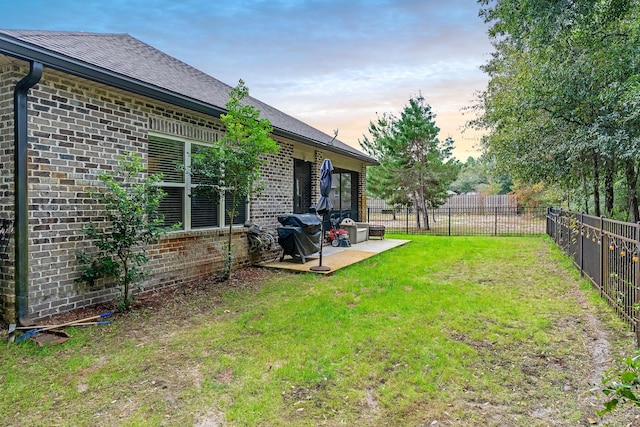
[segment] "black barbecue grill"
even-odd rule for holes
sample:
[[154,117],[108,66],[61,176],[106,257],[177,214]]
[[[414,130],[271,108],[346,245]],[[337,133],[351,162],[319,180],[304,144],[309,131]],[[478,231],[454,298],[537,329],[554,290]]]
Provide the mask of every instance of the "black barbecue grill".
[[279,243],[283,250],[280,261],[284,260],[285,255],[288,255],[295,259],[299,258],[303,264],[306,262],[306,258],[320,251],[321,221],[315,214],[290,214],[277,217],[282,227],[277,228],[279,239]]

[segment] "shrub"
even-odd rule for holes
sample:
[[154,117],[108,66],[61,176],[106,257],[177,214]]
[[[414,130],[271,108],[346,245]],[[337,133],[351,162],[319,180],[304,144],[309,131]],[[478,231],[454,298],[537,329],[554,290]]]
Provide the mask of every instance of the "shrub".
[[144,266],[148,260],[146,254],[145,245],[156,240],[166,232],[162,216],[158,216],[158,206],[165,193],[156,185],[161,179],[162,175],[151,175],[144,177],[144,169],[140,155],[129,153],[119,159],[120,162],[115,174],[101,172],[98,177],[102,187],[89,193],[104,209],[105,226],[98,228],[92,223],[84,227],[83,231],[95,244],[96,250],[90,252],[84,251],[77,252],[77,258],[82,266],[82,274],[78,281],[94,286],[98,279],[109,276],[115,278],[115,283],[120,289],[118,308],[121,311],[129,310],[134,298],[131,292],[131,285],[146,276]]

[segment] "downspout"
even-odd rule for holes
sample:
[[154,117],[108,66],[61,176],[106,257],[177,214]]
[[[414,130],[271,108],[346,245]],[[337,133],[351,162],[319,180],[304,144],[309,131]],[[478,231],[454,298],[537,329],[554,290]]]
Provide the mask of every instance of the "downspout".
[[17,83],[14,92],[14,177],[15,221],[14,225],[15,247],[15,289],[17,320],[19,325],[27,326],[31,323],[29,319],[29,308],[28,299],[29,285],[28,236],[29,232],[28,221],[28,190],[27,175],[28,163],[27,159],[28,139],[28,120],[27,97],[28,91],[40,81],[43,71],[42,63],[31,61],[29,74]]

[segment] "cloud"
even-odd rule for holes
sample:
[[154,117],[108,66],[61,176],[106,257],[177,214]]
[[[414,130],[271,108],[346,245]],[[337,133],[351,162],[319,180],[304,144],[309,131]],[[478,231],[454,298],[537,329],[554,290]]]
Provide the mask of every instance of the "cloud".
[[471,152],[479,137],[459,132],[466,119],[460,112],[487,83],[479,69],[492,49],[486,36],[486,26],[478,16],[479,4],[474,0],[316,0],[246,0],[226,1],[200,0],[111,0],[107,3],[81,0],[24,0],[3,5],[0,27],[15,28],[127,33],[231,85],[243,78],[255,97],[332,135],[337,126],[340,130],[340,140],[355,146],[377,113],[399,112],[412,96],[422,93],[437,114],[436,122],[441,129],[441,138],[451,134],[463,147],[455,152]]

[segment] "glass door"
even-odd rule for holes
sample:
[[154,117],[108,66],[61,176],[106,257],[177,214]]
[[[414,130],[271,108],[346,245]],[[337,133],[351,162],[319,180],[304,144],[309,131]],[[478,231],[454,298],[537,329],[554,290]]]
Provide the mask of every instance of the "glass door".
[[296,159],[294,159],[294,176],[293,213],[308,213],[311,206],[311,171],[312,163]]
[[344,216],[348,216],[358,222],[357,193],[358,174],[354,172],[342,170],[335,170],[332,176],[332,189],[329,197],[332,199],[335,213],[339,213]]

